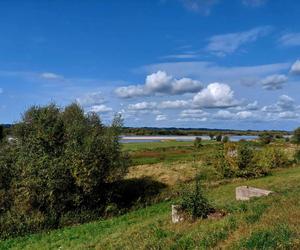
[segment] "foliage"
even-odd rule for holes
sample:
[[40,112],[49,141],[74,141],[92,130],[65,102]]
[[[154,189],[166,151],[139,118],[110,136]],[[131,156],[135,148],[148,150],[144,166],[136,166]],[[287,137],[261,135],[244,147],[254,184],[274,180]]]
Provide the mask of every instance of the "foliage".
[[300,144],[300,127],[294,130],[292,139],[294,143],[295,142],[296,144]]
[[194,141],[194,147],[195,149],[199,149],[203,146],[202,143],[202,138],[200,137],[196,137]]
[[261,150],[258,161],[258,163],[260,167],[266,169],[270,168],[272,169],[277,168],[281,168],[289,166],[290,164],[289,160],[286,154],[283,150],[273,147],[267,147]]
[[259,135],[259,137],[260,141],[265,145],[271,143],[273,139],[273,135],[271,133],[265,132]]
[[0,127],[0,141],[1,143],[4,138],[4,128],[1,124]]
[[200,218],[207,218],[210,212],[214,211],[213,210],[212,206],[209,204],[208,200],[204,197],[201,185],[200,184],[200,180],[198,177],[195,179],[195,183],[192,188],[186,189],[182,192],[180,205],[183,211],[185,211],[190,215],[191,215],[193,219]]
[[216,141],[220,142],[221,140],[222,142],[222,136],[223,135],[220,134],[216,135]]
[[300,150],[297,150],[294,155],[294,158],[297,164],[298,163],[299,165],[300,161]]
[[110,127],[103,126],[97,114],[89,114],[85,115],[83,110],[75,103],[62,110],[53,104],[44,107],[31,107],[23,116],[22,121],[15,126],[14,133],[16,144],[8,145],[7,152],[14,152],[13,158],[11,153],[7,153],[0,158],[0,166],[1,174],[4,173],[7,183],[10,176],[14,176],[13,183],[5,184],[10,189],[6,192],[11,193],[11,205],[3,212],[1,232],[5,231],[5,225],[9,225],[12,221],[16,221],[14,228],[6,228],[15,235],[28,231],[34,231],[43,228],[59,227],[61,218],[66,212],[81,210],[92,210],[96,208],[100,211],[105,209],[109,183],[122,179],[126,172],[129,165],[128,157],[122,153],[119,138],[122,124],[122,120],[117,116]]
[[224,137],[223,135],[222,142],[225,143],[226,143],[230,141],[229,137],[226,135]]

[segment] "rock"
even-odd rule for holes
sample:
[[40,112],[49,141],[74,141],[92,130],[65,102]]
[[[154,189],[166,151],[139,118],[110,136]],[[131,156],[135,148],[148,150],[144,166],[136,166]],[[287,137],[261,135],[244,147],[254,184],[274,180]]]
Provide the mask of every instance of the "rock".
[[256,197],[267,196],[272,193],[274,193],[271,191],[257,188],[245,186],[241,186],[236,188],[236,200],[250,200],[251,197]]
[[181,206],[179,205],[172,205],[172,222],[174,223],[178,223],[184,221],[184,218],[181,210]]

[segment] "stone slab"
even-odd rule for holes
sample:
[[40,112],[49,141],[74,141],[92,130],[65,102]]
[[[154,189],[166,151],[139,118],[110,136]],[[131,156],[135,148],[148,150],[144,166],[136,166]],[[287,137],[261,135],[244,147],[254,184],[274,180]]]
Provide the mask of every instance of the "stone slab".
[[241,186],[236,188],[236,200],[250,200],[250,198],[255,197],[267,196],[273,192],[269,190],[262,189],[246,186]]

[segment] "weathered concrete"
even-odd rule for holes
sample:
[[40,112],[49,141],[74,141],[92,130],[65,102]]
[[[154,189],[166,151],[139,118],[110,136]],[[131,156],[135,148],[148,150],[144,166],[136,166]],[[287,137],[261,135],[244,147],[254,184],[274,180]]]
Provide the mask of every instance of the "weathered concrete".
[[267,196],[272,193],[274,193],[271,191],[257,188],[245,186],[241,186],[236,188],[236,200],[250,200],[251,197],[256,197]]
[[183,214],[182,214],[180,205],[172,205],[172,222],[174,223],[178,223],[184,221],[184,219]]

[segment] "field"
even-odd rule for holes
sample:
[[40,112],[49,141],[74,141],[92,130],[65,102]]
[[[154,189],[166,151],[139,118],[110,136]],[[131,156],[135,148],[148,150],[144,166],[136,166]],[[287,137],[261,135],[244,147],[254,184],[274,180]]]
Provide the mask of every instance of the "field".
[[[273,170],[269,176],[256,179],[247,180],[238,178],[227,180],[219,179],[214,171],[204,164],[205,158],[214,152],[219,143],[207,141],[201,150],[195,151],[191,142],[182,142],[166,141],[168,142],[154,143],[126,144],[124,150],[130,152],[133,158],[133,166],[126,177],[127,180],[137,180],[149,177],[154,183],[163,184],[163,188],[156,196],[160,198],[155,202],[143,208],[139,208],[120,216],[85,224],[17,238],[0,241],[0,249],[212,249],[300,249],[300,169],[298,165],[289,168]],[[224,218],[188,221],[178,224],[171,224],[171,205],[177,202],[176,192],[184,185],[189,185],[197,173],[202,173],[206,196],[215,207],[226,212]],[[235,201],[235,188],[241,185],[246,185],[269,189],[275,191],[273,195],[245,202]],[[293,146],[285,147],[286,151],[292,150]],[[276,146],[283,147],[283,142],[278,142]]]

